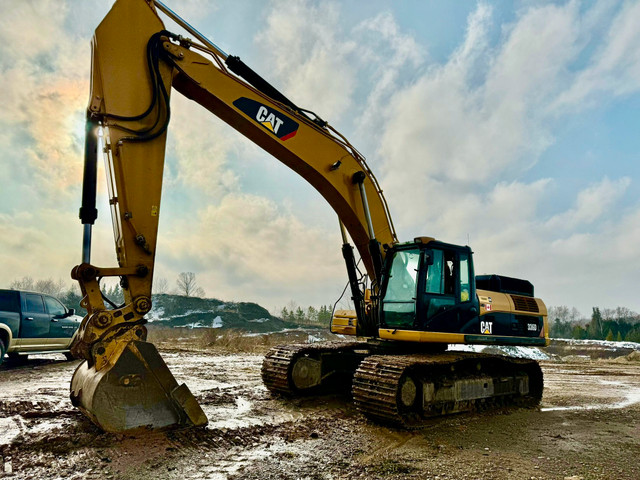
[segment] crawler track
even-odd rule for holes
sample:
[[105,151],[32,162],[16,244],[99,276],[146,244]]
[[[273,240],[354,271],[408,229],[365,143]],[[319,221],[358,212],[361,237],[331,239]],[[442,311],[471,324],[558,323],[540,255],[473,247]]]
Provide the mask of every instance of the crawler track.
[[405,428],[420,428],[431,417],[508,405],[531,406],[538,404],[542,395],[542,373],[537,361],[463,352],[451,352],[428,355],[372,355],[363,360],[355,373],[353,383],[353,397],[356,407],[372,420]]
[[[282,345],[272,348],[264,358],[261,373],[264,384],[273,394],[288,396],[315,394],[319,395],[339,390],[349,391],[350,386],[350,378],[338,378],[332,373],[338,373],[340,377],[350,377],[363,355],[356,359],[354,357],[356,349],[363,348],[363,343],[357,342],[324,342],[316,344],[292,344]],[[353,360],[342,363],[341,368],[332,371],[323,365],[321,384],[306,388],[297,387],[293,377],[294,366],[302,358],[320,361],[324,359],[339,360],[343,358]]]
[[533,406],[538,404],[542,396],[543,382],[542,373],[538,363],[532,360],[467,352],[415,352],[398,355],[398,350],[384,345],[359,342],[330,342],[312,345],[304,344],[281,345],[270,350],[262,363],[262,378],[265,385],[272,393],[285,396],[320,395],[335,392],[352,393],[354,403],[361,412],[374,421],[410,429],[423,427],[428,418],[456,413],[490,409],[508,405]]

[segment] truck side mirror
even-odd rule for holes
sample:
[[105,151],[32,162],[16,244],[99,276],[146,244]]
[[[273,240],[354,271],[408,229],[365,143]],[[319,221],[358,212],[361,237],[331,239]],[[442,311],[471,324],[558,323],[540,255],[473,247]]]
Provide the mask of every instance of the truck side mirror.
[[71,316],[75,315],[75,310],[76,309],[72,308],[68,310],[68,315],[66,316]]

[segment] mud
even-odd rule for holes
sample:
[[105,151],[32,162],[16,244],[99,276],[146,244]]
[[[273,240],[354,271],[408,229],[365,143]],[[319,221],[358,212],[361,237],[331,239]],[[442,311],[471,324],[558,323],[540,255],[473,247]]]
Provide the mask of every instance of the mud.
[[542,363],[546,385],[541,408],[528,410],[506,410],[433,419],[423,431],[407,432],[378,426],[364,419],[346,398],[336,396],[288,401],[271,397],[260,381],[261,355],[231,355],[173,350],[161,352],[178,381],[187,383],[211,421],[206,428],[165,432],[151,432],[141,436],[104,434],[72,407],[68,399],[68,385],[76,363],[46,357],[31,359],[24,366],[0,366],[0,476],[23,479],[60,478],[262,479],[320,479],[375,478],[408,479],[562,479],[569,477],[588,479],[639,479],[637,456],[640,451],[640,362],[588,361]]

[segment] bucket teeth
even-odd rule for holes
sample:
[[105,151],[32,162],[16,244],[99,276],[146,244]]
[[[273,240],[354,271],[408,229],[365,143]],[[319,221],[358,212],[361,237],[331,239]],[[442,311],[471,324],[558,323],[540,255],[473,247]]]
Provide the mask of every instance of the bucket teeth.
[[153,344],[142,341],[132,340],[127,345],[117,359],[99,370],[94,366],[90,367],[86,361],[80,364],[73,376],[71,384],[71,401],[98,426],[107,432],[120,432],[144,428],[164,428],[174,426],[199,426],[206,425],[207,419],[197,401],[186,385],[179,385]]

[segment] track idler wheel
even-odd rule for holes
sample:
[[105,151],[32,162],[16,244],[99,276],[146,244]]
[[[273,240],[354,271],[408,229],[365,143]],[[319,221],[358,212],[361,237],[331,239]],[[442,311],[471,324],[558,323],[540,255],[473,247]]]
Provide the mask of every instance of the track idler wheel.
[[185,384],[179,385],[153,344],[138,340],[130,340],[118,358],[96,370],[95,365],[90,368],[87,361],[82,362],[76,370],[71,380],[71,401],[100,428],[108,432],[121,432],[144,428],[162,428],[174,426],[206,426],[207,418],[194,396]]

